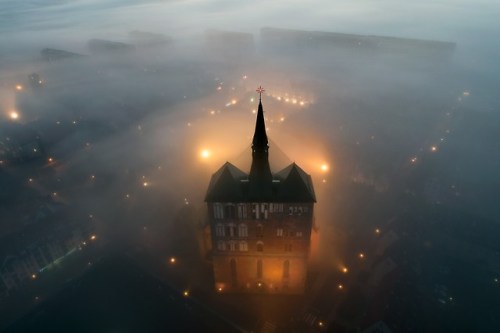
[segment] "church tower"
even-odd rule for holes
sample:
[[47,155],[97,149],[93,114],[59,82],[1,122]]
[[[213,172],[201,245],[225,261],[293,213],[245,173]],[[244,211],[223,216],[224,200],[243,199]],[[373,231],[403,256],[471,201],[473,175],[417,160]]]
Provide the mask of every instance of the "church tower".
[[212,177],[206,195],[211,236],[213,246],[212,253],[215,287],[218,291],[226,292],[304,293],[306,279],[311,235],[313,225],[315,196],[312,180],[299,166],[293,163],[282,170],[273,174],[269,162],[269,148],[261,96],[264,91],[260,86],[257,90],[260,96],[254,135],[252,142],[252,162],[249,175],[227,161]]

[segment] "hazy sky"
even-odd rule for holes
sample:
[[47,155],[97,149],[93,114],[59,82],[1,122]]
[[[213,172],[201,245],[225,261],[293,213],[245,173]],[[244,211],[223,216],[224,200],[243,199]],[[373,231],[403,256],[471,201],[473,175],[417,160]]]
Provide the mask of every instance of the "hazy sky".
[[[0,3],[0,78],[2,85],[0,105],[3,114],[15,107],[26,106],[45,115],[65,113],[68,109],[119,128],[124,123],[135,125],[116,137],[112,136],[102,148],[102,166],[120,162],[104,152],[111,146],[120,157],[155,156],[167,149],[180,149],[179,145],[171,145],[171,140],[179,140],[195,152],[206,144],[209,137],[213,146],[226,144],[237,133],[220,131],[221,123],[237,132],[244,127],[246,132],[241,145],[232,141],[230,154],[221,154],[205,172],[207,177],[220,162],[238,155],[252,131],[252,105],[236,104],[237,116],[224,113],[224,104],[232,98],[248,99],[255,86],[264,85],[270,94],[279,94],[292,87],[293,93],[311,96],[315,103],[308,106],[305,114],[266,101],[269,119],[270,135],[291,159],[302,158],[302,163],[314,173],[307,161],[323,159],[345,163],[345,172],[352,177],[360,172],[369,178],[386,179],[391,172],[386,169],[359,171],[365,166],[377,164],[377,155],[386,162],[389,157],[407,159],[424,147],[439,139],[445,125],[449,125],[445,112],[457,107],[455,102],[464,91],[470,91],[469,104],[460,104],[468,111],[488,114],[486,119],[478,118],[477,129],[455,121],[454,126],[480,132],[482,124],[491,124],[491,119],[498,119],[498,104],[495,92],[499,82],[499,26],[500,3],[493,1],[240,1],[22,1],[5,0]],[[378,59],[364,63],[354,63],[348,58],[332,58],[320,53],[311,62],[307,56],[292,58],[285,54],[261,56],[260,63],[240,61],[236,66],[194,66],[181,62],[187,53],[199,63],[206,59],[204,53],[189,53],[203,43],[205,30],[210,28],[253,33],[258,43],[260,28],[265,26],[448,41],[458,43],[451,62],[436,70],[420,71]],[[129,58],[109,59],[92,57],[79,62],[48,65],[40,62],[39,51],[47,46],[89,55],[87,41],[92,38],[129,42],[128,34],[132,29],[162,33],[174,37],[175,51],[160,51],[154,56],[140,54]],[[129,109],[149,108],[151,99],[175,96],[170,105],[158,104],[141,123],[151,124],[151,131],[161,136],[160,140],[148,139],[165,144],[138,152],[127,145],[135,144],[135,128],[139,125],[130,120]],[[30,72],[39,72],[48,80],[45,97],[28,102],[8,88],[18,80],[25,80]],[[365,161],[357,159],[351,144],[358,145],[371,136],[386,139],[380,146],[362,148]],[[235,96],[214,94],[218,78],[237,88]],[[71,147],[72,141],[66,141],[53,148],[61,152]],[[432,118],[432,128],[423,122],[417,128],[413,119],[423,119]],[[309,157],[303,148],[312,142],[319,143]],[[207,117],[212,109],[226,116],[211,120]],[[487,158],[489,149],[475,151],[476,158]],[[498,164],[491,161],[481,166],[489,172]],[[485,138],[465,141],[467,145],[480,144]],[[246,83],[241,82],[241,75],[250,76]],[[456,141],[456,146],[474,152]],[[287,118],[283,125],[278,124],[281,117]],[[310,134],[297,137],[298,132]],[[146,75],[143,69],[152,71]],[[194,128],[186,128],[189,122]]]

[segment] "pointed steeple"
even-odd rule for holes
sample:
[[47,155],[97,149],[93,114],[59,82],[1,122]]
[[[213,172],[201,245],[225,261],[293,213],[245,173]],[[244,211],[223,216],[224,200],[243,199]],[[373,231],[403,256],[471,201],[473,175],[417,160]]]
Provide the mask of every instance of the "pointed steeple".
[[263,108],[261,100],[259,100],[259,103],[257,116],[255,130],[252,143],[252,148],[253,152],[260,151],[267,153],[269,147],[268,142],[264,117]]
[[249,178],[250,181],[262,189],[262,191],[267,192],[266,188],[272,184],[272,174],[270,168],[268,157],[268,152],[269,146],[266,131],[263,108],[261,99],[261,95],[264,90],[261,86],[257,90],[260,95],[255,130],[252,143],[252,163]]

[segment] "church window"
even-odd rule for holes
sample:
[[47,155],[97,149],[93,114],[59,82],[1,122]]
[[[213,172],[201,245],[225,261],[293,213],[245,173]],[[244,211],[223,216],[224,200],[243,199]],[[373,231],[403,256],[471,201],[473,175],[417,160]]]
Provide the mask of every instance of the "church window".
[[277,231],[277,236],[279,237],[283,237],[283,230],[282,228],[278,228]]
[[248,235],[248,229],[246,224],[240,224],[239,227],[239,237],[247,237]]
[[224,226],[221,224],[217,224],[216,227],[216,236],[221,237],[225,236]]
[[216,203],[213,205],[214,211],[214,217],[217,219],[223,219],[224,217],[224,212],[223,207],[221,203]]
[[232,251],[236,251],[236,242],[234,241],[230,241],[229,244],[229,250]]
[[248,245],[246,241],[240,241],[239,244],[239,250],[242,251],[248,251]]
[[302,232],[296,232],[296,237],[302,237]]
[[293,214],[293,206],[290,206],[288,207],[289,215],[291,215]]
[[263,237],[264,235],[263,227],[260,223],[258,226],[257,224],[256,231],[256,236],[259,237]]
[[268,204],[264,203],[262,203],[261,206],[261,213],[263,218],[266,219],[268,218]]
[[233,204],[229,204],[225,206],[225,212],[224,210],[225,217],[229,219],[233,219],[235,216],[235,206]]
[[254,204],[253,205],[253,210],[252,208],[253,218],[255,219],[259,219],[260,217],[260,208],[258,203]]
[[257,252],[263,252],[263,242],[259,242],[261,241],[257,242],[257,247],[256,245]]
[[219,251],[223,251],[226,250],[225,242],[223,241],[218,241],[217,244],[217,248]]
[[225,235],[232,237],[236,236],[235,235],[235,225],[233,224],[229,224],[227,225],[226,226],[225,231]]
[[239,204],[238,207],[238,218],[241,219],[246,219],[247,217],[247,208],[246,204]]

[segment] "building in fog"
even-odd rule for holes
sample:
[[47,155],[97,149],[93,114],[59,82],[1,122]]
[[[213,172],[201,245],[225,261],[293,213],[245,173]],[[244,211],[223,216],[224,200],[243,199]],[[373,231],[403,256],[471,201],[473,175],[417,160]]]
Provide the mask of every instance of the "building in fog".
[[212,257],[215,285],[217,291],[238,292],[303,293],[305,286],[312,228],[314,221],[314,204],[316,200],[311,177],[294,163],[276,173],[272,173],[268,157],[269,148],[262,104],[260,100],[252,146],[252,162],[249,175],[227,161],[212,177],[206,195],[212,244]]

